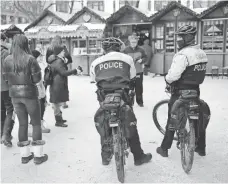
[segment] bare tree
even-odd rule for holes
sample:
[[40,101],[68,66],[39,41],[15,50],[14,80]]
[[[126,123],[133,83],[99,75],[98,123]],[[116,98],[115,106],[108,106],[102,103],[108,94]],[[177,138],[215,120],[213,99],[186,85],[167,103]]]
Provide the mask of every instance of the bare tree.
[[23,0],[25,1],[19,0],[14,0],[13,3],[14,6],[16,10],[27,16],[30,21],[34,21],[42,12],[45,8],[48,8],[54,4],[49,2],[51,1],[43,0]]

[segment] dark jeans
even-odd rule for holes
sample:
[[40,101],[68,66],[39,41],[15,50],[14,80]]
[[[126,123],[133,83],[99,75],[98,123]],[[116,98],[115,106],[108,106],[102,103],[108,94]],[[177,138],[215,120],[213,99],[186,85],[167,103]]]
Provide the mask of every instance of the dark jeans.
[[42,98],[38,101],[40,101],[41,113],[41,120],[43,120],[44,113],[46,108],[45,105],[46,101],[46,97]]
[[[168,106],[168,118],[166,128],[166,132],[163,140],[161,146],[162,149],[166,150],[171,148],[175,132],[176,131],[171,131],[168,129],[171,116],[171,109],[176,100],[179,98],[179,95],[173,94],[172,95],[169,101]],[[205,149],[206,145],[206,129],[203,129],[201,125],[203,124],[200,124],[199,138],[196,144],[197,144],[196,146],[200,149]]]
[[4,138],[9,139],[10,139],[12,130],[14,125],[14,120],[12,120],[13,112],[14,108],[10,97],[9,96],[9,91],[1,91],[1,138],[4,134],[6,137]]
[[143,73],[137,73],[136,77],[135,86],[136,100],[137,104],[143,104]]
[[12,98],[12,100],[19,122],[19,131],[18,135],[19,139],[19,142],[26,141],[28,140],[28,115],[30,116],[32,127],[33,125],[33,131],[32,138],[33,136],[33,141],[40,140],[42,140],[41,124],[41,120],[40,103],[38,99],[39,98],[34,99],[22,98]]

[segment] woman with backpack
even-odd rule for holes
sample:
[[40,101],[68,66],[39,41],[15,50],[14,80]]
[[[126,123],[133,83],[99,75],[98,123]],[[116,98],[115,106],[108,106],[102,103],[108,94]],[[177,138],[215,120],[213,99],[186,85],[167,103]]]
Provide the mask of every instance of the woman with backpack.
[[[70,70],[68,71],[64,61],[65,52],[64,47],[60,45],[55,45],[53,48],[53,55],[49,56],[47,61],[51,69],[51,73],[52,79],[49,79],[50,85],[50,103],[53,103],[53,106],[55,118],[56,121],[55,126],[60,127],[68,127],[66,126],[68,125],[64,124],[66,120],[64,121],[62,117],[62,113],[60,108],[63,104],[64,102],[69,101],[69,93],[67,81],[67,76],[75,74],[75,75],[80,71],[77,71],[77,69]],[[48,72],[45,74],[49,74],[49,78],[50,77],[50,73]]]
[[[11,50],[12,54],[6,57],[3,68],[4,72],[4,79],[8,82],[9,86],[9,93],[19,121],[19,131],[18,135],[19,141],[17,144],[19,148],[20,146],[21,161],[24,165],[34,158],[34,164],[40,164],[48,160],[48,155],[43,154],[43,146],[46,142],[42,138],[40,104],[38,97],[38,91],[36,85],[38,83],[41,81],[41,70],[38,63],[34,57],[30,53],[28,43],[28,39],[23,35],[15,35],[13,39]],[[30,117],[33,128],[32,139],[34,139],[31,144],[33,148],[33,153],[31,152],[30,147],[30,141],[28,139],[28,114]]]

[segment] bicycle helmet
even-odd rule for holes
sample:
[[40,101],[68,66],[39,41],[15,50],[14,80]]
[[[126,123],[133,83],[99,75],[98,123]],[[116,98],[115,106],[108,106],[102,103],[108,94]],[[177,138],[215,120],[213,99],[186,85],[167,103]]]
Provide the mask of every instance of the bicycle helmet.
[[189,25],[185,25],[181,27],[176,31],[176,33],[174,34],[181,35],[179,36],[184,35],[190,34],[195,35],[197,31],[196,27]]
[[121,48],[121,45],[124,43],[119,39],[114,37],[110,37],[105,39],[104,40],[102,43],[102,47],[106,52],[111,50],[119,52]]

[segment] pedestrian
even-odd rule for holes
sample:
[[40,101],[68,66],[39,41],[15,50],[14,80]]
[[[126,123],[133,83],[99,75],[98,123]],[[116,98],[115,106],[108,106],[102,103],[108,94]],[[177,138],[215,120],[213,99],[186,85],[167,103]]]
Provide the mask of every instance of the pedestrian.
[[63,46],[61,45],[55,45],[53,48],[53,55],[50,55],[47,61],[51,68],[53,79],[52,83],[50,86],[50,103],[53,103],[54,114],[56,121],[55,126],[60,127],[67,127],[67,125],[63,123],[65,122],[62,117],[62,113],[60,108],[64,102],[68,101],[69,99],[69,94],[67,80],[67,76],[71,75],[76,74],[78,73],[77,69],[69,70],[67,70],[67,68],[64,62],[65,51]]
[[142,47],[146,53],[147,57],[147,60],[144,65],[144,75],[148,75],[148,72],[150,68],[152,57],[153,57],[152,48],[149,44],[149,40],[150,39],[146,38],[143,43],[144,43],[142,46]]
[[124,49],[123,53],[130,55],[133,58],[136,70],[136,78],[135,85],[136,101],[139,106],[141,107],[145,106],[143,104],[143,65],[147,60],[147,56],[144,50],[139,46],[138,45],[139,37],[135,34],[137,33],[132,33],[128,38],[130,45]]
[[8,83],[4,80],[3,71],[2,72],[4,62],[6,57],[10,54],[9,51],[9,45],[7,45],[6,40],[7,38],[5,34],[3,33],[1,33],[1,142],[3,142],[5,146],[10,147],[12,147],[12,141],[11,143],[12,137],[11,133],[14,126],[13,114],[14,109],[13,106],[11,99],[9,95],[9,88]]
[[[67,70],[68,68],[68,64],[72,63],[72,58],[68,50],[67,49],[67,48],[64,44],[63,46],[62,38],[58,35],[56,36],[52,39],[52,41],[50,47],[48,47],[46,54],[46,63],[47,61],[49,57],[49,56],[53,54],[53,50],[54,46],[58,45],[62,45],[64,48],[65,53],[64,58],[64,62],[66,66]],[[62,106],[65,110],[65,108],[68,108],[68,106],[66,102],[64,102],[63,104],[62,102]],[[68,77],[67,79],[67,89],[68,87]]]
[[[24,165],[34,158],[34,164],[40,164],[48,160],[48,155],[43,153],[43,146],[46,142],[42,138],[41,122],[40,103],[38,97],[38,91],[36,85],[38,83],[41,81],[41,70],[38,63],[34,57],[30,53],[27,36],[21,35],[14,35],[11,50],[12,54],[6,57],[3,68],[5,80],[9,83],[9,93],[19,121],[19,131],[18,135],[19,141],[17,144],[19,148],[20,146],[21,161]],[[32,142],[28,140],[28,115],[30,116],[31,122],[33,127]],[[30,142],[33,149],[33,153],[31,152],[30,147]]]
[[38,97],[40,101],[41,111],[41,123],[42,133],[50,133],[50,129],[46,128],[45,125],[44,116],[46,105],[46,91],[44,85],[44,78],[43,80],[44,74],[44,70],[46,66],[43,62],[42,60],[42,56],[40,52],[37,50],[33,50],[32,53],[33,57],[34,56],[38,63],[41,69],[42,80],[37,84],[38,92],[39,90],[39,95]]

